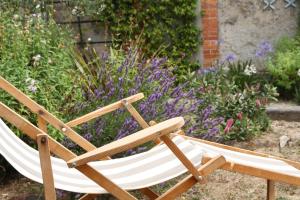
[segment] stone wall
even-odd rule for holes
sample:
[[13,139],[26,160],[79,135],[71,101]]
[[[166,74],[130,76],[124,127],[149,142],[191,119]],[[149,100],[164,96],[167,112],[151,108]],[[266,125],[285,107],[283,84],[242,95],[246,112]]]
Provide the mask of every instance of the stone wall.
[[246,59],[255,57],[255,52],[259,44],[263,41],[267,41],[275,44],[278,39],[284,36],[294,36],[297,30],[297,20],[299,4],[297,4],[297,9],[292,7],[285,8],[286,2],[283,0],[277,0],[274,4],[275,9],[273,10],[269,8],[264,10],[265,3],[261,0],[219,0],[218,4],[219,24],[219,31],[220,59],[224,59],[228,54],[233,53],[237,55],[241,59]]

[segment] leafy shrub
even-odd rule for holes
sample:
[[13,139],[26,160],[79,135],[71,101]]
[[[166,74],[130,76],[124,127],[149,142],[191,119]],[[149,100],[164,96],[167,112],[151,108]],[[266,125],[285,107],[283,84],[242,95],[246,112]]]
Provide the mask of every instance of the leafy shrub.
[[265,130],[269,125],[268,118],[265,112],[265,103],[271,100],[275,100],[276,92],[276,88],[273,87],[260,80],[264,80],[256,74],[256,68],[252,65],[250,61],[242,62],[234,62],[232,60],[214,68],[208,68],[200,69],[197,73],[192,74],[194,87],[198,87],[198,96],[206,102],[200,106],[212,105],[214,109],[212,116],[223,118],[223,123],[224,133],[220,135],[220,139],[231,140],[246,140],[256,135],[260,132]]
[[[66,112],[67,108],[72,105],[75,100],[79,99],[80,95],[74,84],[73,77],[75,68],[72,58],[69,54],[69,50],[73,48],[73,41],[70,39],[68,31],[62,29],[51,20],[48,23],[41,19],[40,14],[25,14],[22,16],[13,12],[13,9],[0,12],[0,75],[9,81],[14,85],[47,109],[55,115],[65,120],[68,118]],[[24,115],[35,123],[35,119],[30,112],[16,102],[16,100],[6,93],[1,90],[0,97],[1,101],[21,114]],[[57,139],[61,139],[62,135],[50,128],[50,133]]]
[[[164,120],[177,116],[184,116],[186,120],[186,129],[188,134],[202,133],[197,137],[202,137],[208,134],[218,134],[220,120],[211,118],[210,114],[212,109],[211,106],[204,107],[207,111],[203,111],[199,110],[203,101],[202,99],[197,97],[193,88],[187,88],[188,83],[175,85],[176,78],[173,74],[166,58],[154,58],[146,60],[141,52],[136,47],[132,47],[127,51],[121,50],[111,50],[109,54],[103,54],[101,58],[97,57],[94,53],[85,53],[84,59],[77,54],[77,63],[79,68],[82,73],[81,80],[83,90],[84,100],[75,108],[74,113],[87,113],[87,112],[140,92],[144,93],[146,98],[136,103],[135,106],[147,122],[154,120],[158,122]],[[127,112],[121,109],[106,116],[103,116],[89,123],[84,124],[81,128],[84,137],[98,146],[108,142],[128,135],[138,130],[138,124]],[[68,140],[66,144],[71,145]]]
[[300,44],[299,40],[300,36],[294,39],[286,38],[282,38],[278,43],[276,47],[276,51],[269,60],[267,64],[267,68],[272,77],[272,80],[276,86],[278,86],[279,90],[283,97],[294,98],[300,103],[300,98],[299,94],[300,86]]

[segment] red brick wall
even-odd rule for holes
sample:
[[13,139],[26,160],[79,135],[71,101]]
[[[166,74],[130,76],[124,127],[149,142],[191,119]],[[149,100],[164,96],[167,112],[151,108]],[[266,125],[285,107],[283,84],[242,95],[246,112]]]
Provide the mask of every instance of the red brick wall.
[[219,31],[218,24],[218,0],[201,0],[201,7],[204,13],[204,15],[202,18],[202,31],[203,45],[203,64],[206,68],[207,67],[211,66],[213,62],[217,60],[219,57],[219,48],[218,35]]

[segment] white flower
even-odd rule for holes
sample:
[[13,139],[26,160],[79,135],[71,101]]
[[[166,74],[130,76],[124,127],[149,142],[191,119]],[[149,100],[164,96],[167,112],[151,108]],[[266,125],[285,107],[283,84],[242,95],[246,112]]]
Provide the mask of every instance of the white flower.
[[31,78],[28,78],[24,81],[29,85],[27,86],[28,90],[29,90],[34,93],[37,91],[37,85],[36,87],[37,81]]
[[98,9],[97,14],[98,14],[105,10],[106,6],[105,4],[101,4],[101,5]]
[[37,91],[37,87],[34,85],[30,85],[26,88],[29,88],[27,89],[34,93]]
[[89,42],[93,41],[92,40],[90,36],[87,40]]
[[25,81],[27,84],[34,85],[38,82],[37,81],[31,78],[27,78]]
[[39,9],[40,8],[40,4],[37,4],[36,7],[36,9]]
[[33,62],[33,66],[37,66],[38,62],[41,60],[42,56],[40,54],[36,54],[38,55],[32,57]]
[[19,15],[15,14],[14,13],[13,18],[14,20],[18,20],[19,19]]
[[72,10],[72,15],[77,15],[77,7],[75,6]]
[[40,54],[36,54],[38,55],[32,57],[32,59],[36,62],[37,62],[42,58]]
[[72,15],[78,16],[79,15],[83,15],[84,13],[83,12],[79,7],[75,6],[72,10]]
[[297,74],[300,78],[300,68],[297,73]]
[[244,74],[245,74],[249,76],[251,76],[251,75],[256,73],[257,71],[255,66],[253,65],[248,65],[245,67]]

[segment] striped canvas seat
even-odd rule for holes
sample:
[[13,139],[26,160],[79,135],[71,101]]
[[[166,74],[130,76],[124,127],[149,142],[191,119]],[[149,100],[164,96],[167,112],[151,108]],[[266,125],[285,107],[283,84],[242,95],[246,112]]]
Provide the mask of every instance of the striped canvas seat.
[[[102,161],[92,162],[89,164],[124,189],[129,190],[143,188],[167,181],[188,171],[173,153],[169,149],[166,145],[162,144],[153,148],[149,151],[128,157]],[[37,182],[41,183],[43,182],[42,178],[39,155],[39,152],[26,144],[21,140],[8,128],[4,122],[0,119],[0,154],[18,171],[23,175]],[[73,168],[68,168],[65,161],[51,156],[55,188],[78,193],[106,193],[106,191],[98,185]],[[192,162],[197,167],[199,167],[201,163],[202,150],[195,145],[177,135],[173,140],[184,153]]]
[[190,143],[191,142],[203,151],[203,155],[209,157],[213,157],[219,155],[220,155],[224,156],[227,162],[241,165],[251,167],[256,169],[260,169],[275,173],[279,173],[287,176],[300,178],[300,170],[285,162],[281,160],[276,159],[269,157],[265,157],[253,155],[248,154],[230,150],[214,146],[198,141],[191,141],[190,139]]

